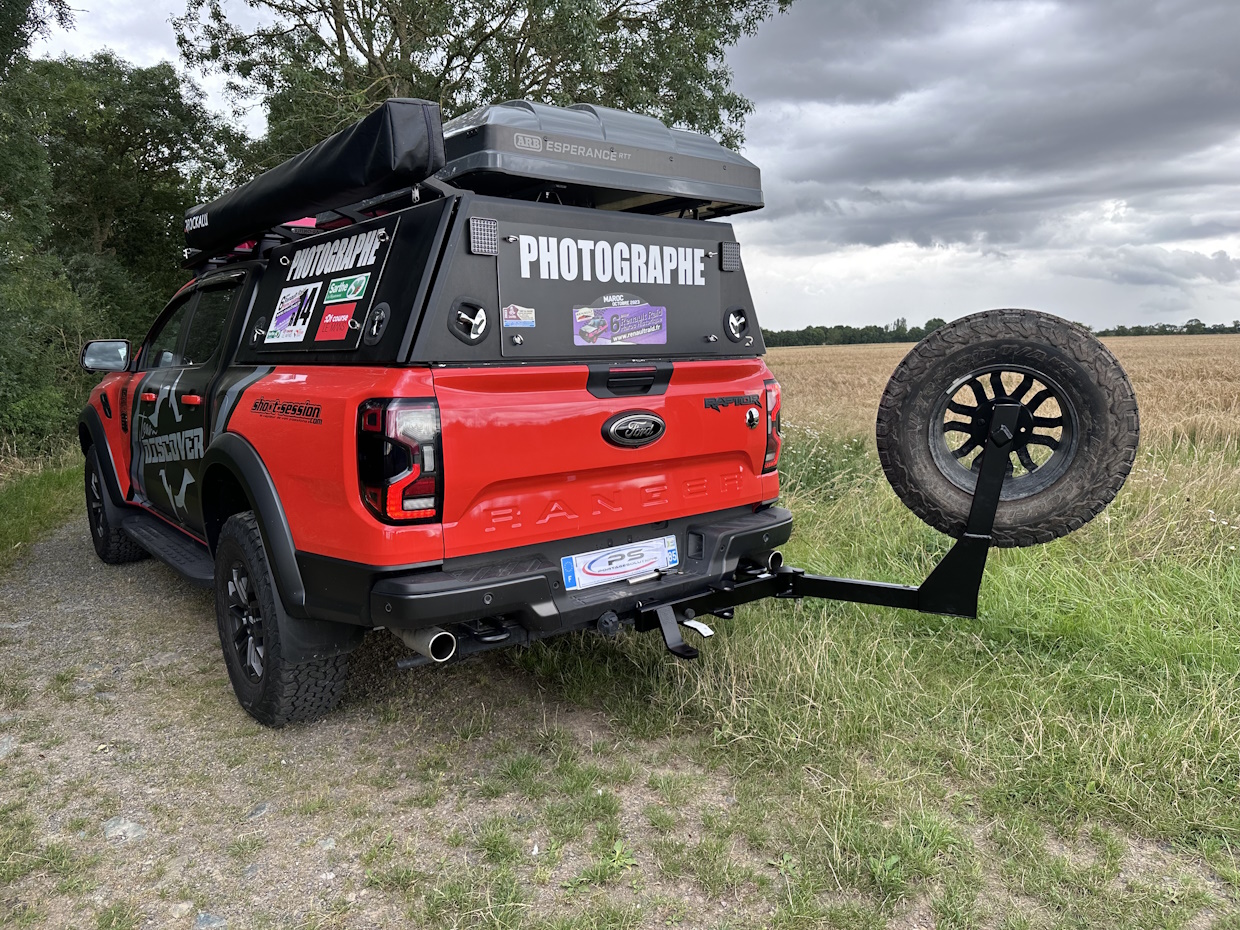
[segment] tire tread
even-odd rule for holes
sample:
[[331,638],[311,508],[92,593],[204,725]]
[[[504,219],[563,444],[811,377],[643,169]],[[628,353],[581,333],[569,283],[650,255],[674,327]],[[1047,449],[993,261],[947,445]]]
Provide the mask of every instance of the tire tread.
[[1134,390],[1116,356],[1083,326],[1042,312],[1019,309],[1002,309],[968,315],[946,325],[919,342],[897,366],[880,400],[876,429],[878,453],[883,470],[897,495],[918,517],[939,531],[957,538],[963,533],[968,511],[945,507],[914,480],[901,449],[901,417],[916,389],[935,374],[935,369],[949,353],[981,341],[1011,340],[1014,336],[1029,342],[1053,346],[1066,353],[1085,370],[1107,400],[1108,438],[1093,454],[1100,457],[1089,470],[1098,480],[1081,489],[1071,511],[1053,514],[1026,526],[995,526],[993,541],[999,547],[1021,547],[1048,542],[1077,530],[1109,505],[1125,482],[1135,460],[1139,438],[1139,412]]

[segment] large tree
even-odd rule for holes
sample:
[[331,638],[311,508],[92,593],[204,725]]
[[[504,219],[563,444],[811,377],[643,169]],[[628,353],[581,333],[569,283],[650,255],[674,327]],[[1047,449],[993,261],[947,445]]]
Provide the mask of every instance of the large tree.
[[261,93],[268,118],[268,135],[263,147],[267,163],[287,157],[357,118],[388,96],[410,96],[439,101],[448,117],[485,103],[520,97],[560,105],[586,101],[655,115],[672,124],[712,134],[731,146],[739,145],[751,103],[734,89],[724,52],[776,10],[785,10],[793,0],[244,0],[264,25],[245,29],[230,18],[222,0],[189,0],[185,15],[174,22],[183,56],[190,66],[226,73],[239,98]]

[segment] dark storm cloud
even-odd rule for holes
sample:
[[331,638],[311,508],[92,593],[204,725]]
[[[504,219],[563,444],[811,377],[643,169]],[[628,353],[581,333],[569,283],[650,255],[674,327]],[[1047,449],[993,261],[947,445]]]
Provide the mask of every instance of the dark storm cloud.
[[[790,14],[774,19],[732,57],[738,84],[758,105],[749,122],[747,154],[763,167],[769,207],[751,225],[751,235],[810,251],[841,244],[966,243],[985,249],[1092,248],[1077,273],[1124,278],[1116,263],[1150,257],[1140,246],[1227,236],[1240,231],[1240,19],[1235,4],[1213,0],[1074,0],[1070,3],[937,0],[861,3],[800,0]],[[1178,278],[1224,280],[1204,254],[1205,263],[1166,259],[1149,273],[1158,284]]]

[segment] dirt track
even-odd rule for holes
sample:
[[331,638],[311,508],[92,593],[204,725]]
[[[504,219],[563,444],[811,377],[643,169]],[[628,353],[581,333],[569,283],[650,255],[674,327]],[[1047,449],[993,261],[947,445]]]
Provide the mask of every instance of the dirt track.
[[[318,724],[271,732],[255,724],[235,704],[223,669],[209,592],[187,586],[155,560],[116,567],[97,562],[82,518],[37,545],[0,583],[0,824],[17,877],[0,885],[0,923],[56,927],[383,926],[470,926],[498,918],[513,926],[614,908],[621,925],[709,925],[759,904],[762,895],[753,884],[708,901],[693,881],[666,879],[651,861],[651,811],[667,806],[660,835],[685,841],[700,833],[700,817],[730,792],[717,778],[702,775],[663,745],[620,740],[599,717],[548,699],[501,655],[444,669],[398,672],[393,659],[404,650],[387,636],[373,635],[356,655],[349,693],[340,711]],[[695,786],[694,805],[664,805],[658,773]],[[624,846],[602,878],[579,878],[618,839]]]

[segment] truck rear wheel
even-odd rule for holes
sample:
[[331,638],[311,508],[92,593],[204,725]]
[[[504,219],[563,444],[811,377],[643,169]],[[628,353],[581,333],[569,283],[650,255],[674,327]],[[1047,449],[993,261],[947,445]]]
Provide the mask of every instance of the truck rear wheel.
[[1084,328],[1054,316],[1029,310],[1005,309],[966,316],[931,333],[908,354],[894,372],[881,399],[876,428],[879,457],[886,476],[899,497],[918,517],[942,532],[958,538],[965,529],[993,405],[998,399],[1022,405],[993,531],[994,544],[1003,547],[1030,546],[1072,533],[1103,510],[1121,488],[1135,460],[1139,431],[1138,407],[1132,386],[1115,356]]
[[215,557],[215,586],[218,629],[229,677],[239,703],[257,721],[271,727],[314,720],[328,714],[340,700],[347,674],[347,655],[342,654],[295,664],[285,659],[282,650],[282,623],[287,623],[277,605],[273,579],[256,519],[251,512],[230,516],[221,529]]

